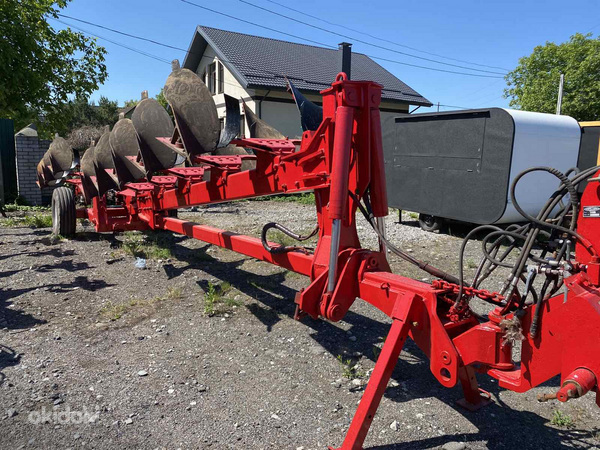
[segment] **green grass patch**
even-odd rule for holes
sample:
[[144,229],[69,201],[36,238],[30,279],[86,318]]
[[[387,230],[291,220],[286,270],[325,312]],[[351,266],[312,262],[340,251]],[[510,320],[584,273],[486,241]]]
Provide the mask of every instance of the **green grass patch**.
[[99,312],[101,316],[111,321],[116,321],[122,318],[126,314],[137,308],[150,307],[155,306],[160,303],[167,300],[176,300],[182,298],[182,292],[181,288],[175,288],[171,287],[167,289],[166,294],[162,296],[153,298],[149,300],[143,299],[132,299],[124,303],[117,303],[109,302],[102,307]]
[[168,259],[172,257],[171,246],[168,240],[168,236],[158,232],[143,232],[131,231],[125,233],[125,237],[122,244],[122,250],[126,253],[136,257],[147,259]]
[[125,314],[140,303],[140,300],[133,299],[126,303],[116,304],[112,302],[108,302],[105,306],[101,308],[100,313],[103,317],[111,321],[115,321],[121,318]]
[[315,205],[315,197],[313,192],[307,192],[309,193],[292,194],[288,194],[276,195],[261,197],[254,199],[250,199],[253,201],[264,201],[287,202],[291,202],[303,204],[308,205]]
[[350,359],[344,359],[342,355],[338,355],[337,359],[340,364],[342,371],[342,377],[349,379],[361,378],[365,376],[365,373],[359,369],[357,365]]
[[231,292],[233,289],[228,282],[223,282],[219,284],[215,284],[211,282],[208,282],[208,286],[204,296],[204,313],[209,316],[212,316],[217,314],[226,312],[235,306],[239,306],[243,303],[231,297]]
[[478,266],[474,259],[470,258],[468,258],[466,262],[467,267],[470,269],[478,268],[476,267]]
[[20,227],[43,228],[48,228],[52,227],[52,216],[49,214],[36,214],[34,215],[29,215],[17,217],[12,217],[0,220],[0,226],[5,227]]
[[555,410],[553,416],[551,420],[551,424],[558,427],[567,428],[574,426],[574,421],[569,415],[564,413],[559,410]]
[[31,206],[14,203],[12,204],[8,204],[4,205],[5,211],[10,212],[20,211],[23,212],[49,212],[51,207],[45,206]]

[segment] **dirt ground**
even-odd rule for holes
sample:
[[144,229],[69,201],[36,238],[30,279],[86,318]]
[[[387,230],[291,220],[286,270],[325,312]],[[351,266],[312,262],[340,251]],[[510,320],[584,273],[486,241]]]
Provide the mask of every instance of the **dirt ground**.
[[[357,301],[343,322],[335,323],[307,318],[300,322],[293,320],[295,292],[307,284],[307,278],[210,245],[172,234],[99,234],[80,224],[76,239],[52,240],[49,228],[5,227],[0,224],[0,449],[39,448],[153,449],[157,448],[320,449],[341,444],[389,326],[389,320],[365,302]],[[536,402],[537,394],[555,390],[560,380],[553,379],[541,387],[521,395],[500,389],[490,378],[479,376],[482,387],[493,393],[493,404],[473,414],[454,404],[461,396],[460,388],[445,389],[435,381],[421,352],[410,342],[406,345],[364,445],[370,449],[488,449],[592,448],[600,445],[600,413],[592,395],[564,404]],[[264,223],[275,220],[305,233],[314,227],[314,208],[297,203],[268,201],[236,203],[181,212],[179,217],[256,236]],[[455,274],[462,230],[436,234],[422,232],[411,219],[399,225],[395,216],[388,221],[389,239],[415,255]],[[428,278],[391,256],[393,271],[421,279]],[[475,242],[467,252],[466,273],[472,273],[479,245]],[[368,247],[377,243],[364,222],[359,223],[361,238]],[[147,256],[145,269],[137,268],[135,255]],[[496,288],[504,281],[500,276],[487,287]]]

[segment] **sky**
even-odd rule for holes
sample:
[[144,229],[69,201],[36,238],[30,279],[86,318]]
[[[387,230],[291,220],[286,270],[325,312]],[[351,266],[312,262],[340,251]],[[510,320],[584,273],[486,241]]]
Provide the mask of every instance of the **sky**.
[[[419,112],[435,110],[439,101],[442,111],[461,108],[508,107],[508,100],[502,97],[506,83],[501,75],[515,68],[520,57],[529,55],[535,47],[548,41],[559,43],[566,41],[576,32],[591,33],[596,37],[600,32],[600,0],[496,1],[406,1],[372,0],[368,1],[276,0],[281,6],[269,0],[188,0],[217,11],[271,28],[266,29],[198,8],[181,0],[74,0],[61,12],[70,16],[181,48],[187,49],[198,25],[202,25],[266,37],[305,43],[300,37],[335,46],[341,41],[353,43],[353,51],[409,64],[499,78],[471,76],[423,69],[381,60],[376,61],[433,103],[433,109],[421,108]],[[98,42],[107,49],[106,62],[109,78],[92,96],[95,101],[102,95],[121,104],[128,99],[139,98],[141,91],[147,89],[152,96],[159,92],[170,72],[170,65],[163,60],[184,59],[185,52],[166,48],[67,19],[61,19],[66,23],[99,37]],[[252,4],[284,14],[348,37],[339,36],[301,24],[256,8]],[[106,38],[159,58],[163,61],[136,53],[101,38]],[[51,19],[52,26],[58,29],[65,28],[64,24]],[[414,58],[397,52],[406,53],[446,64]],[[289,10],[286,6],[315,16],[311,17]],[[298,38],[283,35],[274,30],[295,34]],[[447,64],[467,67],[478,71],[451,66]],[[352,41],[352,37],[368,43]]]

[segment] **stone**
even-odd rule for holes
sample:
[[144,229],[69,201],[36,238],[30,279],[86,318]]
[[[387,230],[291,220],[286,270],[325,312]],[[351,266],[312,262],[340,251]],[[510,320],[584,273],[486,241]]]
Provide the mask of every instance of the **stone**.
[[398,431],[399,427],[398,421],[394,420],[389,426],[389,428],[395,431]]
[[448,442],[442,446],[442,450],[462,450],[466,449],[466,444],[462,442],[450,441],[452,442]]
[[141,370],[137,372],[138,376],[143,377],[148,375],[148,372],[144,370]]

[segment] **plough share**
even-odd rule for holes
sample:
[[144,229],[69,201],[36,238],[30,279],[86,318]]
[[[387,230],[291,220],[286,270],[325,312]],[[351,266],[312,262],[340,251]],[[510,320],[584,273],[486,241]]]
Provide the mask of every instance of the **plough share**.
[[[310,104],[290,82],[290,89],[304,114],[302,140],[287,139],[244,106],[251,138],[236,137],[240,119],[239,102],[227,96],[226,126],[221,130],[213,99],[199,77],[175,64],[164,90],[176,123],[156,101],[146,98],[139,103],[131,120],[123,118],[78,160],[64,140],[57,138],[37,168],[39,185],[64,184],[53,192],[54,229],[67,235],[75,231],[75,217],[89,219],[98,232],[130,230],[167,230],[225,248],[308,276],[308,286],[296,294],[296,320],[308,316],[339,322],[358,298],[369,303],[391,318],[391,327],[340,450],[361,449],[406,339],[410,337],[429,359],[431,373],[444,387],[462,386],[464,406],[474,410],[489,402],[489,395],[478,387],[475,373],[491,375],[504,388],[522,393],[560,374],[561,389],[541,399],[555,398],[564,402],[593,391],[600,406],[600,256],[600,219],[588,212],[600,206],[600,180],[597,167],[567,176],[549,168],[538,168],[558,177],[559,186],[537,217],[519,207],[512,184],[513,201],[527,223],[502,229],[494,226],[478,227],[465,238],[465,245],[475,232],[489,231],[483,242],[483,258],[472,283],[464,281],[461,250],[459,276],[455,277],[418,260],[393,245],[385,236],[384,217],[388,215],[379,105],[383,86],[367,81],[349,81],[342,72],[323,94],[323,108]],[[314,251],[298,245],[286,247],[267,241],[267,232],[274,227],[299,240],[303,239],[279,224],[266,224],[260,239],[178,219],[176,209],[268,195],[314,191],[317,220],[318,243]],[[386,256],[388,250],[437,278],[430,284],[391,273]],[[362,212],[380,240],[378,250],[361,249],[356,227],[356,211]],[[509,268],[511,273],[501,292],[490,292],[479,286],[497,267]],[[488,315],[480,316],[468,304],[475,297],[493,305]],[[513,249],[521,249],[515,262],[506,262]],[[520,362],[513,362],[513,349],[520,346]],[[588,183],[580,199],[576,191],[578,184]],[[75,209],[76,197],[89,206]]]

